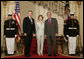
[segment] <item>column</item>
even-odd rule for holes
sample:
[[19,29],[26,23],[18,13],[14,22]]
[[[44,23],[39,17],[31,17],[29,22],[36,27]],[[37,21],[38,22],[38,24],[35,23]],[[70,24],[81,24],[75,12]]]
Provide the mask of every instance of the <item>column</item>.
[[6,55],[4,53],[5,48],[5,44],[4,33],[4,22],[6,18],[6,9],[7,1],[1,1],[1,48],[3,52],[2,56]]

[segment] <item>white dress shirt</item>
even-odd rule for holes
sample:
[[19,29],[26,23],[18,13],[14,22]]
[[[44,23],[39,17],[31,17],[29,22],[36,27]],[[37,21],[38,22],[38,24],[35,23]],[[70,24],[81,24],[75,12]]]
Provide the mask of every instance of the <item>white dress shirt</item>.
[[32,24],[33,24],[32,18],[30,16],[29,19],[30,19]]

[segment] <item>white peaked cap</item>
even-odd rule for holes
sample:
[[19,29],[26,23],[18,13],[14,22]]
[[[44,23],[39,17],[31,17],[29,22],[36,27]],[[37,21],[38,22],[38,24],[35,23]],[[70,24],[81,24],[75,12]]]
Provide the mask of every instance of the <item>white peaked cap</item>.
[[11,11],[10,13],[9,11],[8,15],[12,15]]
[[70,14],[74,14],[74,12],[70,12]]

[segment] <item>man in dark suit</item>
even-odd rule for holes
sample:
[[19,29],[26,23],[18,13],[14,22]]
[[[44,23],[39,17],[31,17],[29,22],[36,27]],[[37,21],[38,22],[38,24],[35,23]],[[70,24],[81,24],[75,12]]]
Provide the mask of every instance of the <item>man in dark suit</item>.
[[48,52],[48,56],[52,56],[51,49],[51,37],[53,41],[53,43],[54,56],[56,56],[56,37],[58,34],[58,24],[56,18],[52,18],[51,16],[51,12],[48,12],[47,15],[48,19],[45,21],[45,25],[44,30],[45,38],[47,38],[47,44]]
[[35,27],[34,19],[32,17],[32,12],[31,9],[28,13],[28,17],[25,17],[23,21],[23,33],[25,37],[24,42],[25,47],[24,51],[24,55],[27,57],[31,56],[30,55],[30,48],[32,40],[32,37],[35,36],[36,36],[35,33],[36,32]]

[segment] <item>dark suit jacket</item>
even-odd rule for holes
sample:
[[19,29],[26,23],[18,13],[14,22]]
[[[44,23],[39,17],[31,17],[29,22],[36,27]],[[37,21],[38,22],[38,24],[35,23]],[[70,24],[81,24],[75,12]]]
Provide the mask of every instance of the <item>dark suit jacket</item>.
[[51,24],[48,24],[48,19],[45,21],[44,32],[45,35],[55,35],[56,32],[58,35],[58,23],[56,19],[57,18],[51,18]]
[[25,17],[23,21],[23,33],[27,33],[27,35],[31,35],[36,32],[34,20],[32,17],[33,24],[32,24],[30,19],[28,18],[30,17]]

